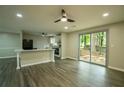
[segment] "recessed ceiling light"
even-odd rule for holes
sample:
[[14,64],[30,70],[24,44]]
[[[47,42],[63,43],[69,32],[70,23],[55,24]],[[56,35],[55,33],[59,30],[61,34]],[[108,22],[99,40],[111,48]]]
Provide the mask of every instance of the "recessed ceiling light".
[[65,25],[64,29],[68,29],[67,25],[66,27]]
[[24,17],[21,15],[23,14],[18,13],[15,15],[20,18]]
[[103,17],[105,17],[109,16],[109,13],[105,13],[104,12]]

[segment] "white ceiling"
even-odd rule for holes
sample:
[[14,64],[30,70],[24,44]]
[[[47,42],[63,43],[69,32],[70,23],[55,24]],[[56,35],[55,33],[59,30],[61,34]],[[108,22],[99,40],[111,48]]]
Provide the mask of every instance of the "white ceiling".
[[[0,9],[0,28],[13,30],[14,31],[22,31],[20,30],[35,32],[67,32],[74,31],[91,27],[107,24],[116,22],[123,21],[124,19],[124,6],[119,6],[115,5],[111,6],[99,6],[101,5],[97,6],[77,5],[68,5],[62,6],[58,5],[45,5],[35,6],[37,5],[32,6],[26,5],[28,6],[12,6],[14,5],[8,6],[2,6],[1,4]],[[53,22],[60,17],[61,17],[61,11],[62,7],[66,12],[68,17],[75,20],[77,22],[71,23],[65,23],[61,22],[55,23]],[[23,16],[23,18],[20,18],[16,17],[16,13],[21,13]],[[110,15],[107,17],[102,17],[102,14],[108,12]],[[65,31],[64,26],[68,26],[70,28],[66,30]]]

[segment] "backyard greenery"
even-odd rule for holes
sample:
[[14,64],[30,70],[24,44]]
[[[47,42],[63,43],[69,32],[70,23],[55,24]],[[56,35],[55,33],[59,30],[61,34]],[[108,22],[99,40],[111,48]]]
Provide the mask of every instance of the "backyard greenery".
[[[97,32],[97,33],[92,33],[92,34],[83,34],[80,36],[80,48],[90,49],[90,43],[93,42],[94,44],[93,45],[95,46],[95,51],[99,51],[100,54],[102,54],[103,51],[104,51],[104,48],[106,47],[106,32]],[[90,42],[90,36],[92,41]],[[91,47],[93,47],[92,45]],[[92,49],[92,48],[91,49]]]
[[90,34],[84,34],[86,35],[81,35],[80,38],[81,43],[80,41],[81,47],[85,47],[85,48],[90,46]]

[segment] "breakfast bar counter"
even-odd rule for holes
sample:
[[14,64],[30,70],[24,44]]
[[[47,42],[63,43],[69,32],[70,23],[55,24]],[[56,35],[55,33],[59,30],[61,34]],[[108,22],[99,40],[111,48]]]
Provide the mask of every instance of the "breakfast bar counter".
[[51,62],[55,62],[54,57],[54,49],[35,49],[33,50],[15,50],[15,51],[17,54],[17,69],[20,69],[22,67],[33,65],[44,63]]

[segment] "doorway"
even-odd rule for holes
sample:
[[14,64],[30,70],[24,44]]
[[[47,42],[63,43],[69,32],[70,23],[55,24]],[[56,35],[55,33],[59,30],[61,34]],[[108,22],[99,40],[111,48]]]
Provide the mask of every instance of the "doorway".
[[90,33],[80,34],[80,45],[79,56],[79,60],[86,62],[92,63],[100,65],[106,66],[106,55],[107,53],[106,54],[107,46],[106,48],[107,44],[107,41],[106,43],[107,39],[107,37],[106,33],[107,35],[106,31],[101,31],[103,32],[96,32]]

